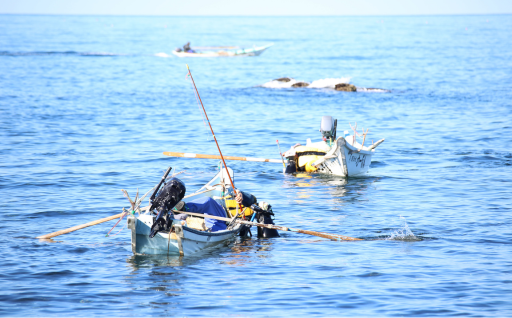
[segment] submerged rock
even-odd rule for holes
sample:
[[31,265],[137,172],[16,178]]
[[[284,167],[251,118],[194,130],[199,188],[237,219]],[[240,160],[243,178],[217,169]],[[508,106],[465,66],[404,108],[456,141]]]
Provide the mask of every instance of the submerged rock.
[[334,88],[335,90],[339,91],[352,92],[356,92],[357,90],[357,88],[353,85],[352,84],[340,83],[341,84],[336,84]]
[[309,86],[309,83],[303,82],[296,82],[298,83],[294,83],[294,84],[290,86],[293,87],[305,87]]
[[274,81],[283,82],[290,82],[291,80],[290,78],[284,77],[283,78],[279,78],[274,80]]

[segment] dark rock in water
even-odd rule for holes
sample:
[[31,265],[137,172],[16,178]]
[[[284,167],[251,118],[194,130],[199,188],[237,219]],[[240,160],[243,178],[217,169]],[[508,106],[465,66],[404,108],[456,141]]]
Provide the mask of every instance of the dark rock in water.
[[284,77],[283,78],[279,78],[274,80],[274,81],[285,82],[290,82],[291,80],[290,78]]
[[292,83],[291,87],[305,87],[309,86],[309,83],[303,82],[298,82],[293,84]]
[[338,91],[355,92],[357,91],[357,88],[353,85],[352,84],[340,83],[335,85],[334,89]]

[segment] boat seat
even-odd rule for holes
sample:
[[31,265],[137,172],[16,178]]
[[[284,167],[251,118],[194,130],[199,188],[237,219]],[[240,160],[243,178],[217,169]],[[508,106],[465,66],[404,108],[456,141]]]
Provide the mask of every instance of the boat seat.
[[201,231],[206,231],[207,229],[206,227],[204,218],[188,216],[186,220],[187,225],[186,226],[193,229]]

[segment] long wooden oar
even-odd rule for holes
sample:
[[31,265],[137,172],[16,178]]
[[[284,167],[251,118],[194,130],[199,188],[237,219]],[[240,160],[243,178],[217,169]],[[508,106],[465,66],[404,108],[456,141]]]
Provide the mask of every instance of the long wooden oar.
[[[305,230],[291,228],[269,224],[265,224],[257,223],[238,219],[235,221],[242,224],[258,226],[259,227],[279,230],[284,231],[289,231],[316,236],[333,240],[342,241],[358,241],[363,239],[346,236],[335,234]],[[225,221],[232,221],[232,219],[228,218],[221,217],[189,212],[180,211],[176,211],[176,213],[182,213],[190,215],[195,216],[220,220]]]
[[[205,159],[222,159],[222,157],[218,155],[198,154],[192,153],[170,152],[163,152],[164,155],[172,157],[196,158]],[[264,162],[281,163],[281,161],[276,159],[253,158],[249,157],[222,156],[226,160],[236,160],[245,161],[260,162]]]
[[36,238],[41,239],[49,239],[54,237],[57,236],[75,231],[88,227],[92,226],[112,220],[117,219],[115,218],[120,218],[125,213],[120,213],[118,214],[104,218],[84,224],[76,226],[63,230],[62,230],[48,234],[36,237]]
[[[122,218],[129,213],[127,211],[122,213],[111,216],[94,221],[81,225],[76,226],[63,230],[44,235],[35,238],[44,239],[49,239],[60,235],[69,233],[78,230],[88,227],[106,222],[118,218],[120,218],[114,227],[108,232],[107,236],[113,229],[122,219]],[[146,193],[141,199],[137,200],[137,196],[135,201],[132,201],[129,197],[128,193],[124,190],[122,190],[130,201],[132,208],[133,212],[137,211],[140,207],[140,205],[144,199],[150,192],[156,188],[156,185]],[[173,174],[170,178],[171,178],[184,172],[183,171],[178,173]],[[152,206],[150,205],[141,209],[146,210]]]

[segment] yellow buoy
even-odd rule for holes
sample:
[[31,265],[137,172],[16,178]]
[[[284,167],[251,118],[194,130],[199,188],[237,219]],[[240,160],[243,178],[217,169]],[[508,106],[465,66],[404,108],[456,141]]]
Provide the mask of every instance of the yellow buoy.
[[306,173],[307,172],[314,172],[318,170],[319,169],[311,165],[317,160],[313,160],[308,162],[307,162],[305,166]]

